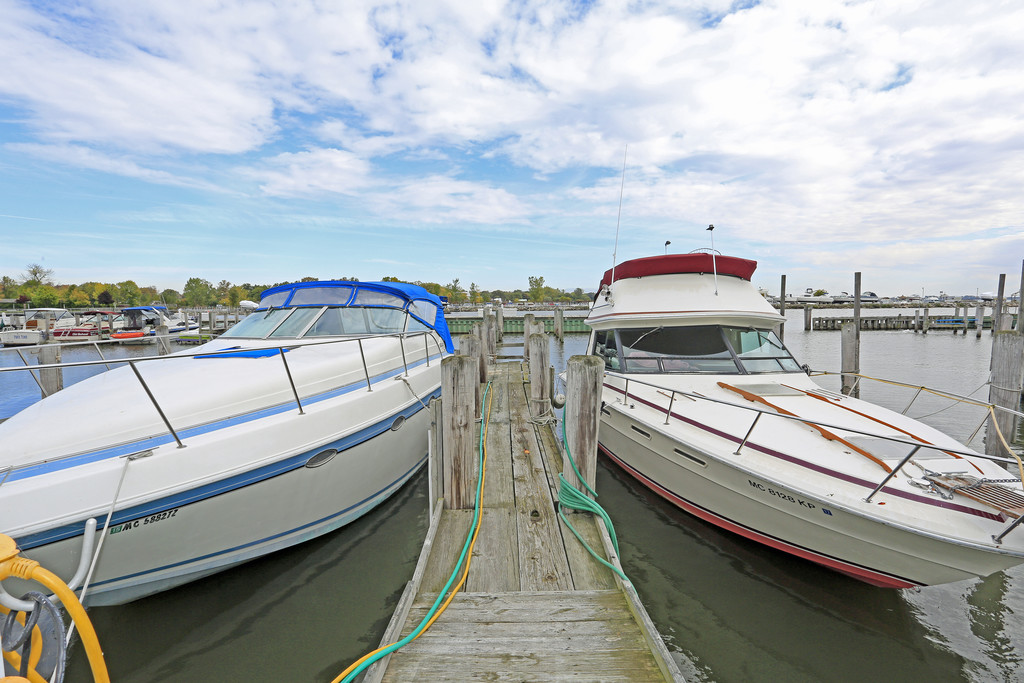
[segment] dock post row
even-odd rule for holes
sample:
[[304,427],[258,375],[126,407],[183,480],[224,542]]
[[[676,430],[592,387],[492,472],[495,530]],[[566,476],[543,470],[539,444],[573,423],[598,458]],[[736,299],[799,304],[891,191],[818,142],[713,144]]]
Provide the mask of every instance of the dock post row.
[[[460,354],[442,360],[442,400],[433,405],[435,424],[431,434],[430,501],[436,501],[418,564],[381,642],[382,648],[406,637],[420,624],[450,577],[474,520],[479,434],[485,430],[486,461],[480,525],[465,585],[427,631],[367,669],[364,681],[523,680],[682,681],[682,676],[632,586],[594,559],[558,518],[557,502],[563,454],[553,428],[547,336],[537,322],[528,320],[523,353],[510,362],[504,345],[487,357],[485,381],[481,380],[476,350],[486,348],[480,339],[461,338]],[[597,357],[573,356],[567,367],[566,437],[581,473],[593,487],[596,470],[597,428],[603,370]],[[591,512],[564,512],[590,547],[621,569],[607,530]],[[489,380],[488,401],[477,411],[485,382]],[[498,325],[494,315],[483,327]],[[486,429],[471,417],[479,413]],[[530,364],[521,359],[529,351]]]

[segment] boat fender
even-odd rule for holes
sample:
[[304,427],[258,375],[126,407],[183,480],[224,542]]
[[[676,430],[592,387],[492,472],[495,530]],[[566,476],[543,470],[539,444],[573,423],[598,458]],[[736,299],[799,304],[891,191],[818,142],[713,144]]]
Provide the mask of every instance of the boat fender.
[[560,393],[551,397],[551,402],[552,406],[556,409],[561,409],[565,406],[566,397],[564,394]]

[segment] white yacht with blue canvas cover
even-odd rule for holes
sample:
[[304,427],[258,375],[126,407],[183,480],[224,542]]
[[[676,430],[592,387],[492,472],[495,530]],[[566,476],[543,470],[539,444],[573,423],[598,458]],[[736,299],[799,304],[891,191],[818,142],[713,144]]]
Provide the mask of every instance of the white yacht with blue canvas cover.
[[[117,604],[163,590],[334,530],[361,516],[401,487],[427,460],[428,401],[440,395],[440,358],[454,351],[439,298],[417,286],[398,283],[331,281],[281,285],[265,291],[257,309],[219,338],[194,350],[163,357],[121,361],[121,366],[73,385],[29,407],[0,425],[0,532],[15,538],[26,557],[39,561],[68,581],[97,556],[85,599],[86,604]],[[0,600],[18,596],[22,587],[9,580]]]

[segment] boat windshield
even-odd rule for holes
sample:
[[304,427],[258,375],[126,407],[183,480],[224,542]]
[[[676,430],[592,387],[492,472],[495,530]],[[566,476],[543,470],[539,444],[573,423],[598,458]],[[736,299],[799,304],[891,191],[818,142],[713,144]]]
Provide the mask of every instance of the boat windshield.
[[329,306],[320,307],[276,308],[251,314],[220,336],[227,337],[258,338],[285,338],[402,333],[409,331],[423,331],[430,328],[408,315],[404,310],[374,306]]
[[607,369],[633,373],[655,373],[748,374],[790,372],[802,372],[801,367],[772,330],[714,325],[699,326],[640,328],[601,331],[597,332],[594,353],[604,358]]

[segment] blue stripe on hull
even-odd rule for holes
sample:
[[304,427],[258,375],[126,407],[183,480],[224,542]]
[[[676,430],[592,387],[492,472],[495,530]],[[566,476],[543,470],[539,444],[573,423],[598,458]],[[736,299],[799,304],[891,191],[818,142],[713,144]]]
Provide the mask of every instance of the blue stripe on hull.
[[[173,435],[167,433],[111,447],[27,466],[16,469],[9,474],[6,481],[11,482],[69,468],[152,449],[174,442]],[[183,441],[193,437],[297,409],[293,400],[289,402],[205,424],[179,430],[178,435]],[[365,388],[365,381],[359,381],[303,399],[303,406],[308,406]],[[377,382],[404,374],[406,368],[400,367],[373,377],[371,382]],[[428,361],[424,360],[409,365],[410,370]]]
[[[312,456],[330,447],[341,452],[359,445],[389,430],[395,419],[401,416],[408,419],[423,409],[423,405],[416,403],[403,410],[393,414],[371,426],[337,440],[323,443],[296,456],[228,478],[153,501],[114,512],[110,526],[197,502],[272,478],[303,467]],[[21,549],[26,550],[84,534],[85,520],[78,522],[15,539]],[[96,517],[98,526],[103,527],[106,523],[106,515]],[[439,389],[424,398],[424,402],[441,395]]]

